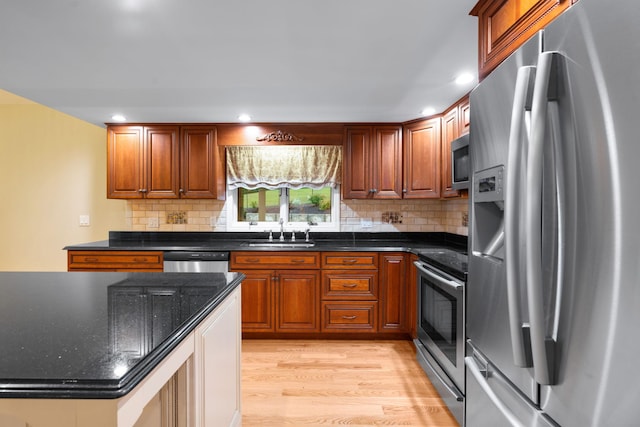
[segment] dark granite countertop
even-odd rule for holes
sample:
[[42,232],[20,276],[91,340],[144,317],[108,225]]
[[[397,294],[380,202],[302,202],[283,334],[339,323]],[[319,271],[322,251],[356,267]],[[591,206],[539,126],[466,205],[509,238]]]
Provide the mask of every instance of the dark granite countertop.
[[[170,251],[174,250],[195,251],[216,251],[220,250],[231,251],[288,251],[292,250],[317,251],[401,251],[419,254],[417,250],[443,247],[466,252],[467,237],[446,233],[397,232],[373,233],[338,232],[332,233],[310,233],[315,246],[308,248],[284,248],[280,247],[270,248],[249,246],[249,241],[267,237],[267,233],[243,232],[138,232],[110,231],[108,240],[66,246],[63,250],[149,250]],[[303,233],[298,233],[298,241],[303,240]],[[287,232],[287,239],[291,234]]]
[[244,276],[240,273],[127,273],[1,272],[0,280],[0,398],[115,398],[127,394],[210,313],[239,285]]

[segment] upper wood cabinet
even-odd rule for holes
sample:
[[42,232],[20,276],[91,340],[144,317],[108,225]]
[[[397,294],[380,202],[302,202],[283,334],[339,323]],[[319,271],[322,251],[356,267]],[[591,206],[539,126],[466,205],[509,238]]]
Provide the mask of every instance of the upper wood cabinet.
[[128,199],[147,198],[215,198],[219,194],[218,181],[221,167],[216,145],[216,127],[204,126],[148,125],[136,126],[109,126],[107,130],[107,156],[108,160],[107,197]]
[[380,126],[346,126],[345,131],[344,157],[345,163],[343,169],[343,197],[347,199],[402,199],[402,140],[401,125],[382,125]]
[[442,115],[442,150],[441,154],[442,158],[441,198],[452,198],[461,196],[461,192],[457,191],[452,188],[452,180],[451,143],[460,136],[469,132],[470,120],[469,98],[466,96],[461,100],[452,106]]
[[479,32],[478,36],[479,48],[479,77],[483,78],[505,59],[523,43],[539,30],[543,28],[577,0],[480,0],[469,14],[479,17]]
[[219,193],[218,185],[221,180],[224,188],[224,179],[221,172],[222,165],[218,154],[216,143],[216,128],[207,126],[190,126],[181,128],[180,165],[180,184],[179,193],[182,198],[216,198]]
[[435,117],[410,123],[404,126],[404,173],[403,198],[440,198],[441,162],[441,117]]

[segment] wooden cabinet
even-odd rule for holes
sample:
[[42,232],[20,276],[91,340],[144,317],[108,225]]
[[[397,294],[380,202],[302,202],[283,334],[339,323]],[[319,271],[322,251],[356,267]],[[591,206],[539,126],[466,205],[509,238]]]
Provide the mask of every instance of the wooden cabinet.
[[441,165],[441,134],[440,117],[411,122],[404,126],[404,175],[403,198],[440,198]]
[[[454,198],[462,196],[460,192],[452,188],[451,155],[451,143],[460,136],[469,132],[470,122],[470,117],[469,98],[466,96],[457,103],[451,106],[442,116],[442,128],[441,177],[441,198]],[[468,193],[464,192],[465,197]]]
[[68,253],[68,271],[109,271],[138,272],[163,272],[163,253],[159,251],[84,251],[70,250]]
[[230,270],[243,272],[246,276],[243,282],[242,303],[242,318],[243,332],[263,332],[268,333],[291,332],[318,332],[320,328],[320,274],[318,270],[320,263],[319,252],[277,252],[271,253],[249,252],[233,252],[231,255]]
[[487,75],[523,43],[539,30],[543,28],[571,5],[575,0],[481,0],[475,6],[470,14],[478,17],[479,31],[479,75],[482,79]]
[[149,125],[135,126],[107,126],[107,154],[108,160],[107,197],[124,199],[153,198],[171,199],[176,198],[214,198],[219,194],[218,182],[222,173],[219,155],[216,144],[216,127],[204,126]]
[[374,252],[322,252],[322,332],[376,332],[378,328],[378,254]]
[[409,314],[409,307],[407,303],[407,296],[408,288],[406,255],[403,253],[380,253],[380,311],[379,332],[409,332],[408,320]]
[[402,199],[402,139],[401,126],[391,125],[381,126],[346,126],[345,131],[344,157],[343,176],[343,198],[350,199]]

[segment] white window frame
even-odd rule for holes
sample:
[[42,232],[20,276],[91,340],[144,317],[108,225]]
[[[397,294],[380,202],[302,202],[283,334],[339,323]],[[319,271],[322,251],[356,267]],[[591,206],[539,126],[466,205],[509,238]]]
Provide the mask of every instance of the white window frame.
[[[238,221],[238,190],[227,187],[226,195],[227,199],[226,207],[227,219],[226,231],[267,231],[271,230],[275,233],[280,231],[280,225],[278,222],[266,221],[259,221],[253,224],[246,221]],[[340,231],[340,186],[331,189],[331,222],[318,223],[317,225],[310,225],[305,222],[284,222],[284,228],[287,233],[293,231],[302,232],[309,228],[311,232],[336,232]],[[288,218],[288,193],[287,189],[281,189],[280,198],[280,218]]]

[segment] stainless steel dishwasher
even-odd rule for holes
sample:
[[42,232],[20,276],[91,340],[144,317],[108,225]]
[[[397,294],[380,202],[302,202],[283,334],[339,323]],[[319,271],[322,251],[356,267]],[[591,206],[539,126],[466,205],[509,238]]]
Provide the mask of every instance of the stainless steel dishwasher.
[[219,251],[169,251],[164,253],[164,272],[198,272],[202,273],[217,272],[228,272],[229,252]]

